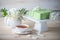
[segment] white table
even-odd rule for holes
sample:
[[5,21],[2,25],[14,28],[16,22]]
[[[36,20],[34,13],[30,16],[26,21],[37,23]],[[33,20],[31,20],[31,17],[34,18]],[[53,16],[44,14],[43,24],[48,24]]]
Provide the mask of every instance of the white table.
[[[12,33],[11,31],[11,27],[4,25],[3,20],[3,18],[0,18],[0,40],[31,40],[31,39],[26,37],[26,35],[21,35],[17,36],[17,35]],[[60,36],[60,26],[58,26],[59,23],[60,25],[60,21],[56,21],[48,24],[49,30],[49,31],[42,34],[46,36],[44,37],[40,37],[40,39],[38,40],[59,40],[60,38],[59,34]],[[56,25],[56,24],[57,24],[58,25]]]

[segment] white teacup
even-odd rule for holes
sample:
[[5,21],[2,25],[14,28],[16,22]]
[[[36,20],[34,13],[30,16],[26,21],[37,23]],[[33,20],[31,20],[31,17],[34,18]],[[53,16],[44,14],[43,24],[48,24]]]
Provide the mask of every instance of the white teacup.
[[20,27],[18,26],[12,30],[13,33],[22,34],[27,34],[31,32],[33,30],[28,26],[30,25],[24,24],[19,25],[22,26],[26,26],[24,27]]

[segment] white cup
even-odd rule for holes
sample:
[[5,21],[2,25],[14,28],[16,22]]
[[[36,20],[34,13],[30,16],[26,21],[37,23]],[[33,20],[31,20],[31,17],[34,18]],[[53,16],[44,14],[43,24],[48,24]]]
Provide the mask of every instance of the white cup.
[[20,24],[27,27],[25,28],[23,28],[17,27],[12,30],[13,33],[22,34],[27,34],[31,32],[32,30],[33,29],[29,28],[29,25],[25,24]]

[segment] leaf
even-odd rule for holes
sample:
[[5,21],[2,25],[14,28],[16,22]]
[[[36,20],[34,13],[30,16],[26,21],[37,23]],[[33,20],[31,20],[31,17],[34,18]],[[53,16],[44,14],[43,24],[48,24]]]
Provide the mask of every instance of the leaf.
[[20,9],[19,12],[23,15],[24,15],[29,11],[24,8]]
[[6,8],[2,8],[1,11],[2,13],[3,11],[2,15],[3,13],[3,17],[7,16],[7,9]]

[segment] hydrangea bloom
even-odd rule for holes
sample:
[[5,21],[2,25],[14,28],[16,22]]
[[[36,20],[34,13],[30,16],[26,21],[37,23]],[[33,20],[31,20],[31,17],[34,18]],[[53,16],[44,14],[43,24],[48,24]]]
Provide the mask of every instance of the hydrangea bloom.
[[14,8],[11,9],[7,11],[8,13],[8,17],[11,17],[15,19],[20,19],[22,15],[19,13],[19,11]]

